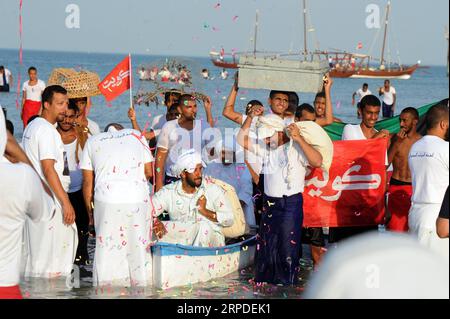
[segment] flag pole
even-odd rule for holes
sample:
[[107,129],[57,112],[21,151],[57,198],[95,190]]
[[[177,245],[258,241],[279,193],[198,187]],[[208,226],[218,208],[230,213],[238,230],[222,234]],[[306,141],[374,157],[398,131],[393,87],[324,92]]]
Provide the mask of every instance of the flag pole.
[[132,62],[131,55],[129,52],[129,57],[130,71],[129,76],[130,88],[129,92],[130,96],[130,108],[134,108],[133,104],[132,91],[132,84],[133,86],[132,77]]

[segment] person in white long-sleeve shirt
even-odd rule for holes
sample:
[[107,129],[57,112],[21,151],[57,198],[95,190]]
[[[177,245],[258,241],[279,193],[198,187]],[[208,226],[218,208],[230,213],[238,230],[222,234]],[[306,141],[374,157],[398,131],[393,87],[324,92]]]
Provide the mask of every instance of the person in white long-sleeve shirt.
[[222,227],[232,226],[234,219],[231,205],[225,195],[225,190],[203,177],[203,169],[205,165],[200,154],[193,149],[183,152],[171,170],[179,176],[181,180],[165,186],[152,197],[153,215],[157,217],[165,212],[169,215],[170,221],[164,223],[165,225],[161,227],[161,223],[156,221],[155,232],[160,241],[172,243],[202,247],[220,247],[225,245],[225,239],[222,233]]
[[246,223],[252,228],[257,228],[254,209],[252,176],[246,164],[238,160],[239,157],[243,157],[243,150],[240,155],[239,152],[235,152],[234,148],[238,146],[234,137],[235,136],[230,136],[216,143],[214,147],[214,155],[208,164],[205,170],[205,175],[218,179],[234,187],[244,212]]
[[[22,298],[19,286],[21,265],[23,234],[25,223],[28,217],[32,222],[37,222],[51,219],[55,211],[54,201],[44,190],[42,183],[38,176],[31,166],[21,163],[14,164],[0,162],[0,299],[12,298],[17,299]],[[0,157],[3,157],[7,142],[7,134],[3,112],[0,111]]]

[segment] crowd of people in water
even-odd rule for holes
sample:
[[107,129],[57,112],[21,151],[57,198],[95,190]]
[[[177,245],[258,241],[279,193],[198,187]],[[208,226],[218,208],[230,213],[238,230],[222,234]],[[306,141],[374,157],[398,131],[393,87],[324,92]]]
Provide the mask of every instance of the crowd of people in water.
[[[321,264],[330,244],[337,245],[337,253],[343,240],[376,229],[379,225],[365,226],[304,228],[303,217],[314,212],[303,210],[305,180],[311,169],[325,169],[331,160],[329,147],[322,139],[323,128],[341,120],[334,117],[332,99],[333,79],[325,77],[322,91],[311,102],[301,101],[297,93],[273,90],[266,101],[251,100],[241,113],[236,102],[239,89],[237,75],[222,111],[224,117],[229,123],[221,126],[232,127],[232,121],[239,126],[239,130],[226,133],[217,128],[210,99],[199,100],[193,95],[170,90],[165,93],[166,114],[154,118],[149,128],[143,128],[133,105],[128,110],[130,128],[112,122],[102,130],[90,117],[91,95],[73,97],[72,88],[47,84],[38,79],[37,68],[29,67],[29,81],[23,83],[22,121],[24,129],[22,141],[15,141],[13,123],[0,111],[0,297],[21,298],[20,283],[23,277],[51,278],[70,275],[74,264],[81,266],[93,262],[93,285],[152,286],[152,257],[148,247],[159,241],[203,247],[223,247],[228,241],[222,231],[237,222],[232,200],[217,180],[233,186],[245,217],[248,235],[257,235],[254,282],[288,286],[298,284],[303,244],[310,245],[315,271],[321,273]],[[418,131],[419,111],[412,107],[403,108],[399,116],[399,133],[374,128],[381,117],[392,118],[396,110],[396,91],[387,79],[374,96],[366,83],[351,96],[361,123],[345,125],[341,140],[388,139],[385,168],[392,173],[386,195],[386,229],[415,239],[416,245],[448,261],[449,108],[447,99],[431,107],[423,118],[426,130],[424,137]],[[192,77],[186,66],[175,65],[138,70],[141,80],[188,83]],[[4,67],[0,67],[0,80],[2,91],[12,80]],[[87,245],[89,236],[96,239],[94,261],[89,259]],[[200,105],[205,109],[208,121],[197,119]],[[210,77],[205,68],[203,78]]]

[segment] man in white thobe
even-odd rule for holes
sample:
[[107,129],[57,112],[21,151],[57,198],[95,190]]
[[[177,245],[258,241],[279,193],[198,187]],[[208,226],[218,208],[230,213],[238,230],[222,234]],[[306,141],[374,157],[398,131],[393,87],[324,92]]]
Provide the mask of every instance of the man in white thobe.
[[167,212],[171,220],[164,223],[165,229],[156,227],[155,232],[162,242],[202,247],[220,247],[225,245],[225,239],[221,228],[233,225],[233,212],[223,189],[208,179],[202,179],[203,169],[205,165],[199,153],[192,149],[182,154],[172,168],[172,172],[182,179],[179,181],[165,186],[153,196],[152,201],[155,217]]
[[144,286],[152,284],[152,269],[151,256],[147,249],[150,240],[149,236],[151,220],[150,213],[150,193],[148,181],[152,176],[153,166],[153,158],[143,135],[136,130],[124,129],[118,124],[108,125],[109,131],[90,137],[85,146],[80,164],[83,174],[83,193],[86,207],[88,211],[90,226],[95,224],[96,240],[96,246],[93,270],[93,285],[98,286],[108,285],[133,286]]

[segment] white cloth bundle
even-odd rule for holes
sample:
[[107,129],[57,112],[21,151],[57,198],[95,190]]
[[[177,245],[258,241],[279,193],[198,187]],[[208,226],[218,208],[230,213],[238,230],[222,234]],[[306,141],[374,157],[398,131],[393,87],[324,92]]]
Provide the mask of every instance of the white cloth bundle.
[[327,172],[328,172],[331,166],[333,158],[334,149],[332,140],[326,132],[321,126],[316,123],[312,121],[304,121],[296,123],[300,131],[301,136],[305,139],[305,141],[316,149],[322,156],[322,169]]

